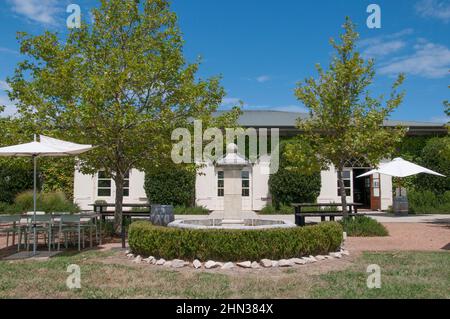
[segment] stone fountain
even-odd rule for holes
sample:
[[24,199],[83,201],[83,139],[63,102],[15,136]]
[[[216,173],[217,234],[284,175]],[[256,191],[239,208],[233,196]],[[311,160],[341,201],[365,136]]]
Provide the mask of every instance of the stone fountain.
[[231,229],[259,229],[296,227],[295,224],[279,220],[265,220],[257,218],[247,219],[243,219],[242,202],[242,188],[241,173],[244,167],[250,164],[246,158],[239,154],[237,145],[232,143],[227,146],[226,155],[217,161],[216,166],[224,172],[224,205],[223,218],[219,219],[210,218],[208,219],[191,219],[177,220],[167,225],[170,227],[206,229],[208,228]]

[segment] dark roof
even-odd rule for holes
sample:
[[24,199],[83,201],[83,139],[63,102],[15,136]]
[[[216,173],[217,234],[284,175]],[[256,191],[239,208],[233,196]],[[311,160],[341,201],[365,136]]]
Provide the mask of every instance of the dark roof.
[[[306,113],[292,112],[265,110],[249,110],[243,112],[238,121],[238,124],[243,127],[252,127],[256,128],[260,127],[285,129],[296,130],[296,122],[298,118],[306,118],[310,115]],[[384,122],[385,127],[393,127],[400,126],[409,128],[409,133],[414,135],[431,134],[447,134],[448,131],[445,124],[439,123],[408,121],[389,120]],[[219,111],[215,113],[218,115],[226,111]]]

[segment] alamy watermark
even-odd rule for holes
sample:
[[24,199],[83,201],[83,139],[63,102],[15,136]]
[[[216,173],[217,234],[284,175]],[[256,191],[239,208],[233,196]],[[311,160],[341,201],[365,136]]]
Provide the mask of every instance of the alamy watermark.
[[72,264],[67,267],[67,272],[71,274],[67,277],[66,282],[66,286],[70,289],[81,289],[81,271],[80,266],[75,264]]
[[377,4],[370,4],[367,8],[367,13],[371,13],[367,19],[366,23],[368,28],[371,29],[380,29],[381,27],[381,7]]
[[367,268],[366,272],[370,274],[367,279],[366,284],[369,289],[380,289],[381,287],[381,269],[379,265],[375,264],[370,264]]
[[[186,163],[184,164],[215,162],[224,156],[224,146],[237,142],[239,155],[247,155],[247,159],[250,164],[254,164],[263,159],[271,165],[261,165],[261,174],[267,175],[276,173],[279,168],[279,129],[270,129],[270,134],[267,128],[261,128],[257,130],[254,128],[241,129],[243,128],[225,128],[225,138],[223,131],[218,128],[207,128],[204,132],[202,121],[194,120],[194,137],[187,128],[178,128],[173,131],[171,138],[174,142],[171,153],[172,161],[176,164]],[[268,150],[270,136],[270,153]]]

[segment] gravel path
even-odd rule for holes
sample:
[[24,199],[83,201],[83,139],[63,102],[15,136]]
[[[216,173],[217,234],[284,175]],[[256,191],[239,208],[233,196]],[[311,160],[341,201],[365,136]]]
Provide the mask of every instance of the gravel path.
[[383,223],[388,230],[390,235],[386,237],[356,238],[349,237],[346,242],[346,246],[351,252],[372,251],[394,251],[398,250],[407,251],[450,251],[450,224],[436,224],[414,223]]

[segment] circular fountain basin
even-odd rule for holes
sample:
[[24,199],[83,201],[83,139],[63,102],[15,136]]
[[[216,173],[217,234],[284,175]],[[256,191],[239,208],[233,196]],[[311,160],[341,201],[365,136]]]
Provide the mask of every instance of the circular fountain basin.
[[169,227],[193,229],[229,229],[252,230],[265,229],[288,228],[296,227],[295,224],[287,221],[279,220],[251,219],[240,220],[220,219],[187,219],[185,220],[177,220],[168,224]]

